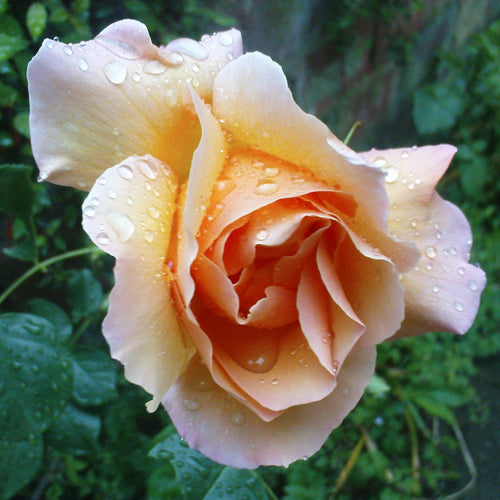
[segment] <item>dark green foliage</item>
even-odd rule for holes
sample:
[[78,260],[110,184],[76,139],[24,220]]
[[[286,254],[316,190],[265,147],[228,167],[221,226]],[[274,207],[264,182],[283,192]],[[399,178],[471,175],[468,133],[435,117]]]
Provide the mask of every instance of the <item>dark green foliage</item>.
[[[239,471],[216,464],[183,445],[163,410],[151,415],[143,408],[149,396],[124,380],[121,367],[111,359],[100,331],[112,281],[112,259],[92,250],[80,226],[83,193],[38,182],[29,142],[26,66],[44,37],[59,37],[67,43],[88,39],[112,22],[124,18],[137,18],[146,24],[155,43],[163,44],[180,35],[193,37],[237,24],[245,28],[236,5],[227,12],[216,1],[124,1],[0,0],[0,282],[0,294],[28,270],[37,271],[0,301],[0,465],[0,498],[36,498],[52,500],[83,498],[138,499],[263,499],[276,497],[288,500],[379,498],[385,500],[444,496],[465,486],[467,472],[453,427],[471,419],[469,408],[480,423],[488,420],[488,401],[479,400],[472,381],[482,358],[500,352],[500,204],[500,22],[494,22],[462,47],[459,54],[449,50],[433,54],[425,78],[407,106],[413,144],[449,142],[460,147],[456,160],[439,189],[444,196],[461,206],[472,225],[475,238],[472,261],[481,263],[489,278],[476,324],[466,336],[459,338],[439,333],[380,345],[376,373],[363,400],[317,454],[286,469],[268,467],[255,471]],[[349,79],[359,70],[369,73],[383,56],[369,39],[352,35],[367,32],[385,42],[393,60],[411,74],[410,48],[418,33],[418,24],[410,24],[403,30],[386,30],[410,14],[419,17],[427,1],[315,1],[311,37],[305,44],[311,71],[320,73],[334,55],[349,54],[342,71],[355,120],[359,93],[367,91],[376,98],[387,87],[383,74],[376,87]],[[43,261],[87,246],[90,252],[42,265]],[[399,123],[391,123],[386,137],[399,140]],[[412,452],[419,456],[418,480],[412,467]],[[322,97],[319,92],[306,98],[316,104]],[[259,2],[242,2],[248,7],[258,8]],[[323,75],[340,70],[334,64]],[[321,53],[313,44],[321,40]],[[339,82],[327,78],[329,87]]]

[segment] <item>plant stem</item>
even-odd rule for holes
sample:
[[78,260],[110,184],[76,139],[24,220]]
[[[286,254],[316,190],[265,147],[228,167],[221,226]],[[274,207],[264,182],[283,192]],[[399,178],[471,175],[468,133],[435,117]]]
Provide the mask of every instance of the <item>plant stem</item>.
[[9,286],[0,296],[0,304],[2,304],[7,297],[24,282],[33,275],[39,271],[57,262],[79,256],[87,254],[101,252],[97,247],[88,247],[70,251],[45,260],[36,264],[27,271]]
[[360,121],[356,121],[351,128],[348,133],[346,137],[343,142],[344,142],[345,145],[348,145],[351,139],[353,134],[356,130],[358,128],[362,125],[362,122]]
[[352,451],[349,457],[347,462],[340,473],[338,477],[334,488],[329,498],[333,499],[336,494],[340,491],[348,477],[357,460],[366,441],[365,436],[362,434],[355,447]]

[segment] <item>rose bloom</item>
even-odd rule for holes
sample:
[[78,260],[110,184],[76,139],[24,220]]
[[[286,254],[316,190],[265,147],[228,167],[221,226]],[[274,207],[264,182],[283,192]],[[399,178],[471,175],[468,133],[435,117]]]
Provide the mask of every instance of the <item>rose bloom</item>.
[[470,228],[461,211],[438,195],[434,189],[456,151],[448,145],[355,153],[332,134],[322,122],[303,111],[295,104],[280,66],[261,53],[242,54],[241,35],[235,30],[202,37],[201,42],[180,38],[161,48],[152,44],[145,25],[128,19],[109,26],[92,41],[70,45],[47,39],[28,67],[32,144],[41,179],[90,191],[83,205],[83,226],[94,243],[116,258],[115,281],[103,330],[113,356],[124,364],[126,377],[154,396],[147,408],[152,412],[161,403],[188,444],[218,462],[239,468],[286,464],[314,453],[358,402],[374,371],[376,344],[388,339],[434,331],[465,332],[473,322],[485,282],[483,271],[467,262],[472,241]]

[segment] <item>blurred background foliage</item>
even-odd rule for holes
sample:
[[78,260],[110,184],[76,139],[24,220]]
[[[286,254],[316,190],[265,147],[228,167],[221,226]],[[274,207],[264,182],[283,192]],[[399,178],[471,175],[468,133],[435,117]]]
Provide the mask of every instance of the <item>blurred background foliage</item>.
[[[500,364],[500,202],[500,7],[495,0],[370,0],[178,1],[46,0],[34,3],[23,0],[0,0],[0,292],[0,498],[58,499],[84,498],[135,499],[318,499],[499,498],[500,389],[496,381]],[[263,467],[256,472],[238,471],[214,464],[180,443],[164,411],[147,414],[143,407],[149,396],[124,380],[121,367],[111,360],[99,330],[112,283],[112,260],[94,249],[82,231],[80,209],[83,193],[38,182],[29,142],[26,66],[46,36],[72,42],[89,39],[110,23],[124,17],[144,21],[157,45],[183,35],[198,38],[204,33],[237,25],[243,32],[245,49],[267,52],[284,67],[296,99],[307,110],[319,116],[342,138],[357,120],[364,122],[350,143],[356,149],[448,142],[457,145],[460,151],[439,187],[441,193],[462,208],[472,225],[475,238],[472,259],[484,268],[489,280],[475,325],[463,338],[438,333],[381,345],[376,375],[361,403],[315,456],[284,469]],[[24,282],[16,281],[26,272],[33,274]]]

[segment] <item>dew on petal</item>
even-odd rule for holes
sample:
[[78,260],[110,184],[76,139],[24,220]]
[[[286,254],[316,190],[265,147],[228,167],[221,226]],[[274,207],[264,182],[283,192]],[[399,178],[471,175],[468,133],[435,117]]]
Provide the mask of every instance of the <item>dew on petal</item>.
[[233,412],[230,417],[231,424],[235,426],[240,426],[244,424],[245,422],[245,416],[240,412]]
[[73,50],[72,49],[69,45],[65,45],[63,48],[63,52],[64,54],[69,56],[73,54]]
[[217,38],[219,43],[223,46],[228,46],[232,45],[234,41],[232,35],[227,32],[223,32],[218,34]]
[[374,162],[373,162],[376,166],[381,168],[387,165],[387,161],[384,157],[378,156],[380,157],[375,158]]
[[141,76],[138,72],[134,72],[131,77],[133,81],[137,83],[141,81],[142,77]]
[[111,52],[116,55],[122,58],[131,60],[140,58],[142,54],[140,50],[136,47],[124,42],[116,40],[101,36],[102,37],[95,38],[95,42],[100,45],[104,47]]
[[332,375],[335,376],[337,375],[339,368],[340,364],[339,361],[335,360],[332,363]]
[[145,73],[156,75],[163,74],[167,69],[167,68],[164,64],[157,60],[151,60],[147,62],[146,63],[143,69]]
[[127,215],[122,212],[117,211],[115,212],[111,212],[106,215],[106,220],[117,235],[119,240],[123,243],[126,243],[130,239],[133,234],[135,230],[135,226],[131,219]]
[[108,188],[107,191],[107,196],[111,199],[115,199],[117,198],[117,194],[116,190],[112,188]]
[[385,178],[385,182],[388,183],[392,183],[396,181],[398,179],[399,175],[399,169],[395,166],[389,166],[384,170]]
[[78,63],[77,63],[79,68],[83,71],[84,71],[88,70],[89,66],[86,60],[87,59],[81,58],[79,60],[78,58]]
[[37,178],[37,182],[44,182],[48,177],[48,173],[45,171],[41,171],[38,176]]
[[440,289],[439,286],[435,285],[432,288],[433,293],[438,293]]
[[278,186],[275,182],[270,179],[265,179],[261,181],[260,180],[255,189],[255,194],[260,195],[271,195],[277,192],[278,190]]
[[280,171],[279,168],[275,167],[266,167],[263,172],[267,177],[274,177],[278,175]]
[[149,243],[153,242],[154,238],[154,234],[152,231],[146,230],[143,236],[145,241]]
[[400,153],[402,154],[400,155],[402,159],[406,159],[409,158],[410,155],[408,151],[404,151]]
[[459,312],[463,312],[464,311],[464,307],[462,303],[458,301],[457,300],[454,304],[454,309]]
[[132,179],[133,175],[133,171],[131,167],[127,164],[123,164],[118,167],[118,172],[121,177],[126,180],[128,180]]
[[189,411],[198,411],[201,406],[201,402],[197,399],[193,399],[189,398],[184,400],[183,403],[184,408]]
[[142,173],[148,178],[152,180],[154,180],[157,176],[158,172],[157,167],[147,160],[144,160],[144,159],[137,162],[137,165]]
[[94,196],[94,197],[91,198],[90,203],[94,206],[96,207],[100,205],[100,202],[98,198]]
[[117,60],[113,60],[105,65],[103,70],[105,75],[111,83],[116,84],[120,84],[124,82],[127,74],[127,70],[125,66],[121,61]]
[[101,245],[105,245],[109,243],[110,239],[109,235],[105,232],[101,232],[96,235],[96,239],[97,243]]
[[206,60],[209,54],[207,48],[198,42],[194,40],[187,38],[179,38],[169,43],[165,48],[170,51],[175,52],[186,55],[190,57],[195,60],[200,61]]
[[474,291],[476,291],[478,289],[478,285],[476,281],[472,280],[471,279],[468,283],[468,286],[469,290]]
[[460,267],[457,269],[457,273],[462,276],[465,274],[465,269],[463,267]]
[[437,256],[437,252],[435,248],[436,247],[430,246],[426,248],[425,253],[429,258],[434,258]]
[[90,218],[94,217],[96,213],[96,212],[95,208],[91,205],[88,205],[84,207],[83,210],[84,215]]
[[278,385],[279,381],[277,378],[274,378],[271,382],[272,385],[274,386]]
[[158,208],[154,206],[152,206],[148,208],[148,213],[153,219],[157,219],[160,215],[160,212]]
[[256,235],[256,239],[259,241],[263,241],[267,239],[269,235],[269,233],[267,230],[263,229],[264,230],[260,230]]
[[177,66],[183,63],[184,59],[181,54],[180,54],[176,52],[170,52],[166,54],[165,59],[169,64],[173,66]]

